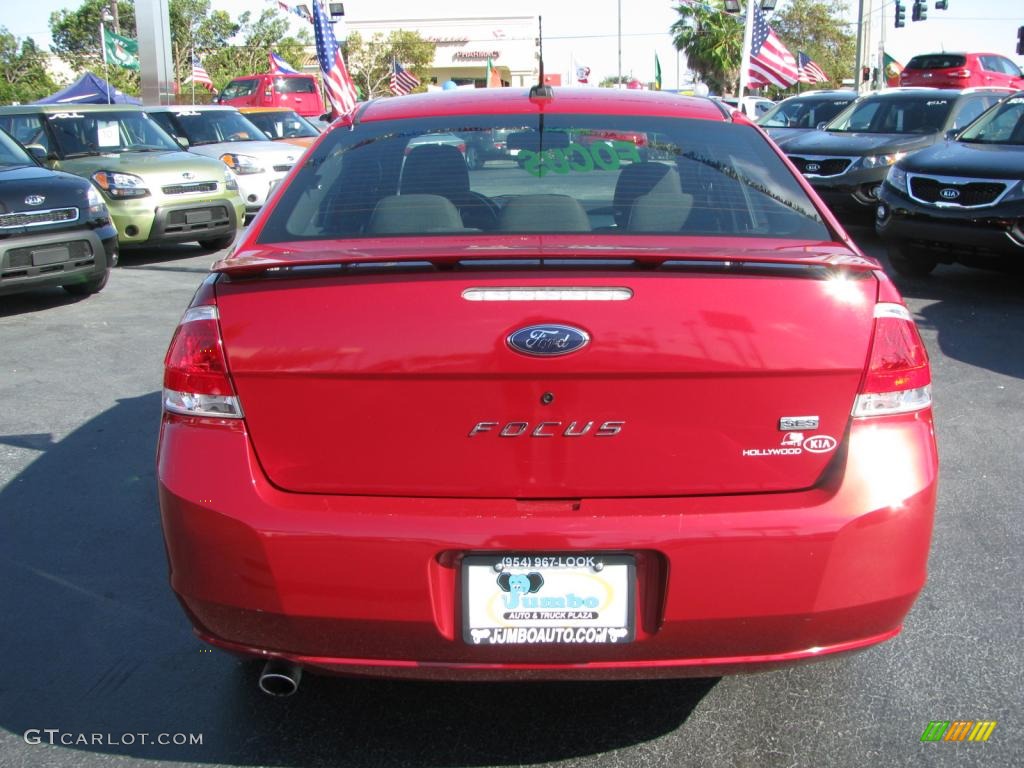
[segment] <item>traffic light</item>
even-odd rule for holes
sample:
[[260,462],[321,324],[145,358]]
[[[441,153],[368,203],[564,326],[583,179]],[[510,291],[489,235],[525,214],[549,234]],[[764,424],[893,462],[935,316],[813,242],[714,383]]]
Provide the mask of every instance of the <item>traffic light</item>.
[[923,21],[927,19],[927,3],[920,0],[915,0],[912,9],[912,21]]
[[936,10],[948,10],[948,0],[936,0],[935,7]]
[[1018,55],[1024,55],[1024,26],[1018,27],[1018,40],[1016,50]]
[[897,0],[895,7],[895,27],[900,28],[905,27],[906,11],[905,5]]

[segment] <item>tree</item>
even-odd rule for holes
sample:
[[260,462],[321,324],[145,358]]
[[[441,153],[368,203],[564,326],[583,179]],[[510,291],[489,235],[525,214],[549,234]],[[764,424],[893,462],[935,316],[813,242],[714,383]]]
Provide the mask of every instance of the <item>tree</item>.
[[[104,68],[99,33],[102,10],[110,5],[108,0],[84,0],[76,10],[65,9],[51,13],[50,26],[53,42],[51,49],[76,72],[89,70],[104,77]],[[107,70],[110,83],[126,93],[139,94],[139,72],[111,65]],[[136,38],[134,3],[123,0],[118,0],[118,12],[119,30],[115,30],[125,37]]]
[[689,68],[694,72],[714,91],[720,93],[732,92],[736,89],[742,57],[743,23],[741,18],[725,13],[723,0],[708,0],[715,5],[678,5],[676,11],[680,17],[670,29],[675,47],[686,55]]
[[278,52],[283,58],[297,68],[305,57],[304,48],[312,43],[312,38],[308,31],[302,30],[297,37],[288,36],[289,20],[279,15],[274,8],[266,8],[254,22],[250,11],[243,12],[238,18],[235,34],[242,37],[241,45],[229,46],[219,45],[204,60],[204,65],[214,81],[216,87],[220,89],[235,77],[267,71],[269,66],[268,55],[271,50]]
[[31,38],[20,41],[4,27],[0,27],[0,103],[31,102],[53,93],[58,87],[46,69],[46,55],[39,49]]
[[240,26],[232,21],[229,15],[224,11],[210,11],[210,0],[171,0],[169,7],[172,64],[176,81],[182,84],[191,74],[193,52],[205,60],[212,53],[223,49],[230,45],[230,39],[239,33]]
[[633,78],[627,74],[620,77],[616,75],[606,77],[599,82],[599,87],[606,88],[613,88],[620,84],[624,86],[630,82]]
[[354,81],[365,99],[390,95],[389,86],[393,60],[397,60],[403,67],[420,79],[421,85],[414,92],[426,91],[425,79],[427,71],[434,58],[435,44],[425,40],[416,32],[399,30],[393,32],[386,38],[380,33],[374,34],[370,40],[364,40],[359,33],[353,32],[349,34],[346,45],[346,62]]
[[856,35],[847,31],[847,26],[843,20],[846,12],[846,3],[835,0],[791,0],[787,7],[776,14],[771,22],[776,32],[796,56],[797,50],[804,52],[824,70],[831,82],[818,87],[836,87],[853,71],[856,52]]

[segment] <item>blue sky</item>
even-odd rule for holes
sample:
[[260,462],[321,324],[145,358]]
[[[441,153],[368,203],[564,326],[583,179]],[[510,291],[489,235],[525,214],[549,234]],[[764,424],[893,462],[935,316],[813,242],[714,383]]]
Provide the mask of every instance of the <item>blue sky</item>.
[[[579,3],[520,0],[516,2],[483,3],[478,0],[442,0],[428,6],[439,16],[481,16],[542,14],[544,21],[546,70],[566,73],[572,58],[590,66],[599,79],[616,73],[619,10],[621,6],[623,72],[644,80],[653,79],[654,57],[656,52],[662,65],[664,87],[675,87],[676,55],[667,29],[676,18],[676,0],[600,0]],[[1024,0],[949,0],[949,11],[930,10],[927,22],[911,23],[908,5],[907,28],[898,30],[893,27],[893,0],[865,0],[865,7],[874,6],[874,30],[880,20],[885,24],[886,50],[904,64],[915,53],[942,50],[969,50],[1001,53],[1024,65],[1024,58],[1015,54],[1017,26],[1024,25]],[[17,15],[5,13],[0,23],[20,38],[30,36],[45,47],[49,44],[48,17],[53,10],[77,7],[75,0],[34,0],[19,6]],[[422,0],[345,0],[346,13],[350,19],[397,19],[422,17],[425,6]],[[275,6],[268,0],[212,0],[213,6],[236,14],[248,9],[258,14],[263,8]],[[851,21],[855,16],[857,0],[849,0]]]

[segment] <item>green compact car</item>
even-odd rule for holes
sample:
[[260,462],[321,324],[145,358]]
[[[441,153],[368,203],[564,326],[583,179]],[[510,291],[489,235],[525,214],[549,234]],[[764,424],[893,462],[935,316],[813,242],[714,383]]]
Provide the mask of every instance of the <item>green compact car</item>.
[[139,107],[120,105],[29,105],[0,108],[0,126],[17,139],[47,167],[90,179],[102,193],[122,247],[197,241],[205,248],[219,250],[230,245],[244,219],[245,209],[234,173],[217,160],[186,152]]

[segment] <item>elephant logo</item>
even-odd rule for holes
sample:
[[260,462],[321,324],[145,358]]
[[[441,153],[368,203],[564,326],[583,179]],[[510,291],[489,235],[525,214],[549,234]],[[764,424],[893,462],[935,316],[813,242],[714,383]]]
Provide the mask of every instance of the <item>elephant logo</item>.
[[534,571],[526,574],[514,574],[504,571],[497,576],[497,583],[501,590],[507,593],[503,598],[507,610],[515,610],[519,607],[520,595],[528,593],[537,593],[544,583],[543,575]]

